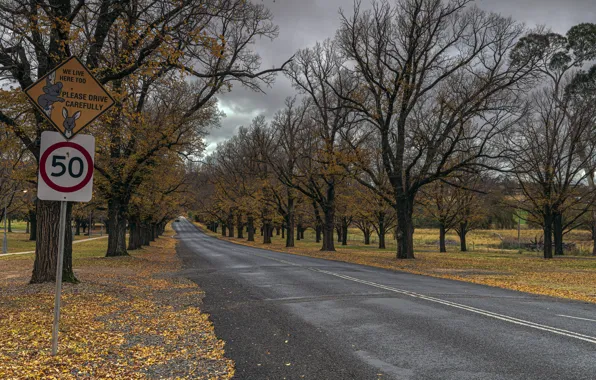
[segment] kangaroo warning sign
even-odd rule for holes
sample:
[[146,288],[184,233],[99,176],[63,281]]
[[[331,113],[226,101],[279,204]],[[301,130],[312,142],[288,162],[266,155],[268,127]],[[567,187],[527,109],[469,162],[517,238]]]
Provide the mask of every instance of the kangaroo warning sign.
[[95,144],[94,136],[87,135],[79,135],[70,140],[66,140],[60,133],[51,131],[43,131],[41,138],[38,186],[37,197],[42,200],[61,201],[88,202],[92,197]]
[[37,108],[65,138],[70,139],[94,120],[109,109],[114,103],[113,99],[77,57],[73,56],[62,63],[24,91]]

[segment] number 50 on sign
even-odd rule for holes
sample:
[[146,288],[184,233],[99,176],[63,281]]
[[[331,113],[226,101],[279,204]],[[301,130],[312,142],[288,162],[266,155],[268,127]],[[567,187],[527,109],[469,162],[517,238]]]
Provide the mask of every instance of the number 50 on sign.
[[42,200],[83,202],[91,201],[92,196],[92,190],[95,141],[94,137],[89,135],[78,135],[67,141],[59,132],[44,131],[41,138],[38,188],[38,198]]

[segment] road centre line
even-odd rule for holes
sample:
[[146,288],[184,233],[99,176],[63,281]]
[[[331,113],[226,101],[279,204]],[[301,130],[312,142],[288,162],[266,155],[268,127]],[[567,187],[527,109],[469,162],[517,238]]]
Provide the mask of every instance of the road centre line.
[[308,270],[325,274],[378,288],[416,298],[471,312],[514,324],[549,332],[559,335],[577,339],[590,343],[596,344],[596,337],[586,335],[533,322],[469,306],[409,291],[395,288],[372,282],[328,271],[302,265],[294,263],[281,259],[272,258],[264,255],[254,254],[253,255],[285,264],[304,268]]
[[578,317],[566,315],[557,315],[557,316],[569,318],[581,320],[596,322],[596,319],[593,319]]

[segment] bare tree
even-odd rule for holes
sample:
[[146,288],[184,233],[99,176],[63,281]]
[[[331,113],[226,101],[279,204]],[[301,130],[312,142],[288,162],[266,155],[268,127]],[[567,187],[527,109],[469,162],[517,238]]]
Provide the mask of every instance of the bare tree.
[[[305,142],[302,156],[299,181],[287,185],[292,186],[317,203],[323,214],[323,242],[321,251],[335,251],[333,236],[335,220],[335,203],[337,182],[345,175],[341,164],[346,158],[340,146],[340,131],[352,121],[352,114],[345,106],[346,101],[335,93],[342,90],[343,85],[339,80],[339,71],[337,46],[334,41],[328,40],[322,44],[318,44],[313,48],[299,51],[286,72],[299,92],[307,96],[311,101],[311,107],[308,124],[310,128],[310,134]],[[333,90],[331,83],[335,86]]]
[[[337,39],[343,53],[348,61],[345,70],[355,83],[349,97],[338,93],[350,106],[372,124],[380,137],[384,167],[393,189],[393,202],[398,218],[398,258],[414,258],[412,211],[417,192],[425,185],[474,164],[477,158],[495,158],[503,154],[491,144],[493,138],[506,130],[518,103],[518,88],[532,76],[534,62],[531,56],[511,64],[509,55],[524,31],[523,27],[510,19],[484,12],[474,7],[468,8],[470,0],[397,0],[394,4],[384,1],[374,1],[371,10],[363,11],[359,2],[355,3],[352,17],[342,13]],[[468,157],[462,161],[450,159],[463,151],[468,151]]]

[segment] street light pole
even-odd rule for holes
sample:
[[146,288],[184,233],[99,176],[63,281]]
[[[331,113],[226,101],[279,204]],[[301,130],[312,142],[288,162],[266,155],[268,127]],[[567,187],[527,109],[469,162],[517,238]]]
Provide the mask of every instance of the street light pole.
[[[4,254],[8,253],[7,230],[7,217],[8,197],[11,195],[19,192],[22,190],[18,190],[7,194],[7,197],[5,201],[4,208],[4,225],[3,244],[2,253]],[[23,190],[22,192],[27,194],[27,190]]]

